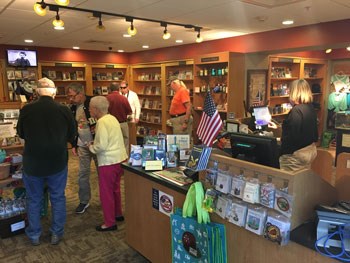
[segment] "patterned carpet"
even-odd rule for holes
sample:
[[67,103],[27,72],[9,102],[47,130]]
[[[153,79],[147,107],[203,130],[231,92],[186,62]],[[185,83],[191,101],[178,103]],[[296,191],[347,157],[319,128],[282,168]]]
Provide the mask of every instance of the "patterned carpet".
[[[50,215],[42,219],[43,229],[43,234],[41,238],[41,245],[34,247],[30,244],[26,236],[23,234],[4,239],[0,239],[0,262],[12,263],[53,262],[84,262],[88,263],[99,262],[133,262],[137,263],[150,262],[137,252],[128,246],[125,241],[125,223],[118,223],[118,231],[106,232],[101,233],[95,230],[95,226],[103,223],[102,212],[99,200],[98,188],[96,171],[94,167],[92,168],[93,172],[91,176],[91,184],[93,192],[90,206],[84,214],[78,215],[74,213],[74,211],[79,202],[77,193],[78,189],[77,184],[77,179],[78,161],[76,157],[70,155],[68,183],[66,190],[67,202],[67,221],[64,238],[59,245],[55,246],[49,244],[50,239],[49,234],[49,221]],[[124,183],[122,178],[122,191],[124,194]],[[125,206],[124,199],[123,206]]]

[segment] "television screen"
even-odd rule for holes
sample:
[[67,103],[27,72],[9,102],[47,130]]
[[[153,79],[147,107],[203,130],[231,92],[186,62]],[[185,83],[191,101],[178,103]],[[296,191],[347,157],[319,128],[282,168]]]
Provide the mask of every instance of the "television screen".
[[279,168],[279,148],[276,138],[272,137],[263,136],[257,135],[253,135],[241,133],[231,133],[230,143],[231,142],[232,157],[243,160],[259,164],[276,168]]
[[22,50],[8,49],[7,52],[7,62],[8,66],[21,67],[37,67],[37,52],[33,50]]

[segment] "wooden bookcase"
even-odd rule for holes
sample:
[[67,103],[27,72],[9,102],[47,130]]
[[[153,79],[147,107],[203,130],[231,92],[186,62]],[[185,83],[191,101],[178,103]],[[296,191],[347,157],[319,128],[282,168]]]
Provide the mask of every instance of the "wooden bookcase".
[[[243,103],[245,87],[244,88],[245,70],[245,58],[244,54],[228,52],[222,52],[203,55],[195,58],[194,61],[194,90],[193,95],[194,117],[194,131],[198,126],[203,109],[205,97],[209,89],[219,112],[222,120],[227,120],[227,113],[232,113],[236,118],[243,117],[244,111],[244,107]],[[194,139],[194,143],[197,143],[197,139],[195,135]],[[219,92],[214,92],[214,89],[219,90]]]
[[[174,93],[170,86],[166,86],[171,76],[176,76],[179,80],[183,81],[190,93],[191,101],[193,104],[193,60],[187,60],[185,61],[181,61],[169,62],[162,65],[165,67],[165,74],[166,78],[163,84],[166,95],[165,106],[166,110],[164,123],[165,121],[171,118],[169,112],[170,107],[171,103]],[[172,127],[166,126],[165,132],[168,134],[172,134]]]
[[170,117],[169,110],[173,95],[170,87],[166,86],[170,76],[176,76],[185,83],[186,87],[190,90],[191,95],[193,92],[193,60],[183,60],[179,61],[175,61],[151,64],[142,64],[132,65],[130,68],[129,87],[138,94],[141,106],[141,114],[139,123],[137,129],[137,136],[153,135],[160,131],[164,133],[171,134],[173,130],[166,123]]
[[67,91],[67,86],[71,83],[76,82],[80,83],[85,86],[85,91],[88,95],[92,95],[91,87],[88,89],[86,79],[91,78],[91,72],[87,71],[86,64],[81,63],[63,62],[40,62],[39,65],[39,79],[45,77],[49,78],[49,79],[53,80],[57,88],[57,94],[55,98],[58,101],[63,102],[67,101],[66,95]]
[[269,56],[268,82],[267,99],[269,102],[269,106],[272,111],[272,116],[277,119],[283,120],[291,108],[284,106],[289,104],[289,86],[292,81],[303,78],[303,79],[307,80],[311,88],[316,84],[320,86],[319,90],[313,92],[314,104],[318,116],[319,128],[319,137],[323,131],[325,99],[324,95],[326,83],[327,65],[326,60],[309,58],[291,57]]
[[129,84],[129,88],[138,94],[141,106],[141,112],[139,122],[137,126],[137,136],[152,135],[156,135],[158,131],[163,130],[163,123],[162,119],[164,106],[162,98],[164,95],[164,90],[162,90],[162,79],[164,80],[164,73],[162,78],[162,69],[161,64],[144,64],[142,65],[135,65],[131,66],[131,71]]
[[106,95],[110,92],[109,87],[112,82],[116,82],[120,83],[123,80],[127,80],[127,76],[128,66],[119,64],[110,64],[96,64],[88,65],[88,67],[91,67],[92,79],[87,79],[87,82],[91,82],[89,86],[92,86],[93,95]]

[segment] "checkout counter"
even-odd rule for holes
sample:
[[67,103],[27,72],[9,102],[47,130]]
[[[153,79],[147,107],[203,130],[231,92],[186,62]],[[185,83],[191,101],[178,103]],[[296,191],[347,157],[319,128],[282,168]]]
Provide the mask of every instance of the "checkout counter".
[[[243,172],[245,176],[258,178],[262,182],[272,182],[278,187],[288,187],[288,193],[294,197],[291,220],[292,240],[285,246],[280,246],[242,228],[228,222],[214,213],[210,215],[212,221],[225,224],[226,228],[228,258],[228,262],[244,263],[249,262],[265,263],[270,262],[298,262],[302,263],[317,262],[337,262],[337,261],[323,256],[307,246],[307,241],[315,239],[315,232],[297,231],[304,223],[316,218],[314,207],[318,204],[333,204],[337,199],[337,193],[335,188],[310,170],[302,170],[292,173],[212,153],[207,167],[212,167],[214,162],[218,162],[220,169],[236,174]],[[133,167],[127,164],[123,164],[125,175],[125,194],[126,242],[153,263],[171,262],[171,229],[169,216],[161,212],[154,205],[154,192],[161,192],[173,197],[173,207],[182,207],[189,186],[179,186],[158,177],[138,167]],[[205,175],[203,171],[200,175],[200,180],[204,181]]]

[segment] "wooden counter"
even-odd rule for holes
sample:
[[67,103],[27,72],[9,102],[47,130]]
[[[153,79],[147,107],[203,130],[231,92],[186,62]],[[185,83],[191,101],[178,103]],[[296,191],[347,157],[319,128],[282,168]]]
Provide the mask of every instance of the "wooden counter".
[[[171,243],[170,218],[152,207],[152,190],[156,189],[174,197],[175,207],[182,207],[186,192],[186,187],[179,187],[169,182],[143,172],[141,168],[136,168],[123,164],[125,173],[126,233],[126,240],[128,244],[139,252],[153,263],[166,263],[171,262]],[[261,263],[280,262],[286,263],[333,262],[337,261],[325,257],[312,250],[292,242],[286,246],[282,247],[231,223],[220,218],[215,214],[211,214],[212,221],[222,223],[226,225],[228,261],[238,263],[257,262]],[[310,171],[306,170],[293,174],[271,168],[216,155],[212,155],[210,162],[217,159],[221,168],[245,170],[248,176],[251,171],[258,171],[262,176],[270,175],[270,179],[284,182],[288,181],[290,193],[296,193],[295,209],[292,216],[293,228],[303,221],[307,220],[314,212],[313,208],[316,203],[332,202],[335,198],[335,192],[333,188]],[[256,172],[250,175],[257,176]]]

